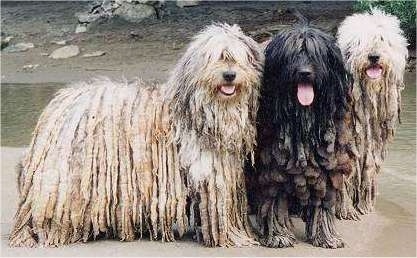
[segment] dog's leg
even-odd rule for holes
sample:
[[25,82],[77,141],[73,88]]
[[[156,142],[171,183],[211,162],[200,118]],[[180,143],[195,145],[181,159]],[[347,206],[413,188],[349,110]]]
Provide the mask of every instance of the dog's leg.
[[[336,199],[335,214],[338,219],[353,220],[360,220],[359,213],[355,206],[355,202],[359,194],[358,191],[361,184],[361,173],[360,175],[361,168],[360,164],[358,146],[355,145],[356,140],[351,131],[354,127],[353,122],[353,113],[350,111],[345,114],[344,119],[340,120],[336,123],[337,139],[337,150],[336,155],[338,162],[337,173],[332,173],[334,179],[339,178],[343,178],[340,182],[337,179],[334,186],[337,190],[336,195]],[[334,176],[342,174],[342,176]]]
[[328,188],[324,200],[315,202],[316,205],[311,205],[307,206],[304,215],[304,219],[306,223],[306,232],[307,238],[311,243],[314,246],[326,248],[339,248],[344,247],[344,243],[339,235],[336,230],[335,223],[335,215],[332,210],[333,206],[334,206],[335,190],[328,186]]
[[341,190],[337,192],[337,198],[335,210],[335,214],[338,219],[349,220],[360,220],[359,213],[354,207],[352,198],[354,198],[353,193],[354,189],[352,189],[352,182],[348,181],[350,179],[346,179]]
[[[249,221],[248,212],[248,206],[245,183],[242,172],[237,178],[236,176],[236,182],[235,187],[237,188],[233,191],[232,198],[232,204],[233,206],[223,210],[222,216],[219,216],[219,222],[223,216],[225,221],[222,223],[227,223],[229,226],[226,233],[227,241],[229,245],[241,247],[242,246],[249,246],[260,245],[255,239],[253,231]],[[219,200],[221,195],[224,195],[220,192],[216,192],[218,193],[217,199]],[[222,231],[220,228],[220,232]]]
[[270,202],[265,202],[260,208],[258,215],[261,217],[264,237],[260,241],[262,245],[273,248],[293,247],[296,242],[296,238],[292,231],[293,226],[289,216],[288,207],[288,199],[285,193],[280,193],[276,200],[270,200]]
[[30,207],[31,203],[30,194],[22,192],[24,185],[24,172],[23,161],[20,161],[16,167],[17,183],[17,187],[20,201],[19,205],[18,210],[15,216],[15,223],[9,237],[9,245],[12,247],[33,247],[38,244],[33,229],[31,210]]
[[31,221],[29,221],[23,225],[18,228],[14,228],[9,237],[9,245],[12,247],[33,247],[37,246],[38,242],[35,238],[35,234],[34,234]]
[[230,159],[225,159],[221,160],[215,160],[212,172],[202,181],[198,182],[197,191],[199,209],[198,213],[200,218],[202,238],[205,246],[250,246],[259,244],[254,237],[249,223],[247,211],[247,202],[244,173],[243,175],[242,164],[239,160]]
[[376,168],[374,159],[372,157],[372,153],[368,153],[365,158],[365,162],[364,167],[362,171],[360,171],[361,175],[361,186],[358,193],[359,197],[357,203],[357,210],[362,214],[367,214],[373,211],[376,198]]

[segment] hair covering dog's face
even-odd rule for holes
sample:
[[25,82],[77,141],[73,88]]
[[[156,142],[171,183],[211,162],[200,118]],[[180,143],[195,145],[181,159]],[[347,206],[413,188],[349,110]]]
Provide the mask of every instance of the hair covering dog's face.
[[400,28],[400,21],[394,16],[388,15],[377,9],[373,9],[371,13],[355,14],[345,19],[339,28],[338,33],[338,43],[341,49],[346,62],[347,69],[361,80],[370,81],[383,81],[392,73],[399,76],[403,74],[405,69],[406,59],[408,52],[406,47],[407,43]]
[[335,111],[344,110],[349,86],[347,82],[347,74],[344,68],[343,61],[340,50],[337,46],[334,38],[317,29],[303,25],[299,25],[294,28],[281,32],[271,41],[266,50],[263,96],[267,95],[275,97],[275,123],[277,124],[290,120],[300,112],[314,113],[319,114],[321,118],[331,120]]
[[183,96],[187,95],[202,96],[201,100],[209,103],[215,101],[215,102],[232,103],[239,102],[242,96],[247,96],[258,90],[260,75],[262,70],[263,56],[257,43],[243,33],[237,25],[215,24],[208,27],[195,36],[193,41],[180,61],[180,65],[174,73],[181,81],[182,88],[181,89]]

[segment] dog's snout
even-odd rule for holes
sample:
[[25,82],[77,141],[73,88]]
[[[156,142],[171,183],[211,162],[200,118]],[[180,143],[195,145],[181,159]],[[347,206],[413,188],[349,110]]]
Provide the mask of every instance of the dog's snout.
[[225,81],[230,82],[232,82],[236,77],[236,72],[232,71],[227,71],[223,73],[223,77]]
[[311,81],[313,77],[313,72],[311,68],[306,67],[304,68],[299,68],[297,71],[297,75],[299,80],[306,81]]
[[303,77],[309,77],[311,75],[311,71],[307,70],[303,70],[299,72],[300,76]]
[[380,57],[378,54],[374,53],[370,54],[369,53],[368,58],[371,63],[377,63],[379,61]]

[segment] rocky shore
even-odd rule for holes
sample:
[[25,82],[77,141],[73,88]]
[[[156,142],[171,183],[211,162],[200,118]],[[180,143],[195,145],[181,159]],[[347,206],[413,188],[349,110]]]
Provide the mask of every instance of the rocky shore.
[[[352,2],[239,2],[200,2],[197,6],[179,8],[176,3],[167,0],[164,15],[159,19],[153,15],[136,23],[129,22],[118,16],[108,19],[102,18],[90,23],[86,32],[76,34],[76,29],[79,24],[79,14],[91,9],[91,2],[2,2],[2,39],[8,38],[8,47],[2,49],[2,73],[1,82],[29,83],[52,82],[66,82],[84,79],[92,76],[105,75],[118,78],[139,76],[146,80],[156,80],[163,81],[191,37],[205,26],[214,22],[238,23],[246,33],[261,41],[263,36],[268,36],[285,27],[296,22],[293,16],[285,12],[289,8],[295,8],[309,17],[313,24],[330,32],[334,32],[338,24],[344,17],[352,12]],[[61,51],[65,58],[51,58],[54,51],[71,45],[78,47],[78,51],[73,48]],[[23,44],[24,50],[13,51],[17,44]],[[98,52],[103,54],[88,58],[84,55]]]

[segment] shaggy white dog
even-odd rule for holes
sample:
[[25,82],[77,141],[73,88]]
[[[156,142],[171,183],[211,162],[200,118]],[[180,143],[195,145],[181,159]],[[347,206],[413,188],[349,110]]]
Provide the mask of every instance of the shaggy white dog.
[[248,221],[246,194],[243,170],[244,158],[254,150],[256,133],[255,126],[259,88],[263,64],[263,54],[256,42],[244,35],[237,25],[210,25],[194,38],[169,79],[162,89],[140,83],[119,83],[104,79],[81,83],[60,91],[44,110],[35,129],[33,139],[19,173],[20,203],[10,237],[10,246],[59,245],[103,237],[131,240],[146,233],[153,239],[160,238],[164,241],[172,241],[190,229],[196,230],[206,246],[250,245],[255,244]]
[[340,195],[336,211],[338,218],[353,219],[358,219],[358,213],[363,214],[371,212],[374,208],[377,192],[377,175],[381,169],[381,165],[386,155],[387,143],[392,141],[399,118],[401,106],[401,91],[403,87],[403,77],[408,54],[407,47],[407,42],[400,27],[400,22],[396,17],[385,13],[375,8],[369,13],[355,14],[346,18],[339,28],[337,35],[338,43],[342,51],[346,66],[353,76],[354,83],[352,95],[352,115],[351,119],[353,134],[356,139],[356,145],[358,157],[354,171],[345,181],[345,187]]

